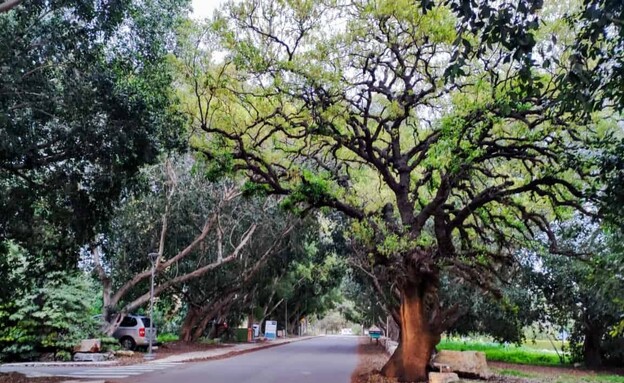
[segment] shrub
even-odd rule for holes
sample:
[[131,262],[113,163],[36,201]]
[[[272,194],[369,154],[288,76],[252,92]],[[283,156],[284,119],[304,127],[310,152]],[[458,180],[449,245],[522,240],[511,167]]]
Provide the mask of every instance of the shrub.
[[73,351],[74,346],[94,332],[95,324],[90,315],[90,308],[94,295],[91,290],[90,279],[79,273],[68,273],[54,272],[46,275],[46,279],[18,292],[11,302],[0,305],[0,358],[12,360],[28,360],[33,359],[44,353],[54,352],[57,357],[64,359]]
[[112,337],[106,336],[104,336],[100,338],[101,342],[101,348],[103,352],[114,351],[120,350],[121,346],[118,339]]

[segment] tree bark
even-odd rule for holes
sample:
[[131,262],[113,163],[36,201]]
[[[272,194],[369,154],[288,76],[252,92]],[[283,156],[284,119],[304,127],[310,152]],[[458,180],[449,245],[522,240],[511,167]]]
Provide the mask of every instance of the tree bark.
[[434,348],[440,340],[440,333],[430,324],[425,305],[426,286],[422,283],[405,283],[401,290],[400,323],[400,334],[398,347],[381,371],[383,376],[395,378],[402,382],[412,382],[427,381],[427,368]]
[[22,3],[23,0],[10,0],[0,3],[0,13],[2,13],[7,12],[15,7],[21,3]]
[[[199,323],[193,332],[192,336],[191,341],[196,341],[200,339],[204,334],[209,323],[213,317],[205,314],[204,315]],[[216,329],[217,324],[213,322],[213,327],[211,331],[208,336],[208,339],[212,339],[215,337],[214,332]]]
[[183,323],[180,329],[180,339],[186,342],[190,341],[192,337],[193,329],[196,324],[199,311],[196,307],[190,307],[186,315]]
[[586,327],[584,333],[583,354],[584,360],[586,367],[594,369],[602,366],[601,345],[602,332],[599,328],[593,327]]

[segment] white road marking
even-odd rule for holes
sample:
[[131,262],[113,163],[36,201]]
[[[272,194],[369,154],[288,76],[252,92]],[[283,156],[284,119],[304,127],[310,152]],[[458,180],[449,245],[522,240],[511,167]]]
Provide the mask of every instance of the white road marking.
[[111,367],[93,368],[85,370],[81,370],[65,374],[58,374],[61,376],[65,376],[73,378],[108,378],[112,379],[117,378],[124,378],[161,370],[182,365],[184,363],[161,363],[155,362],[155,363],[135,365]]

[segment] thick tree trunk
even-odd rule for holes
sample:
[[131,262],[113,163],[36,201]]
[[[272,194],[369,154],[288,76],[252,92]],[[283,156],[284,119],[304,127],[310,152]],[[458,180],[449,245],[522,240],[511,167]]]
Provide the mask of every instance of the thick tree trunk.
[[595,369],[601,367],[602,363],[601,348],[601,344],[602,332],[599,328],[595,328],[586,328],[584,334],[585,337],[583,345],[583,353],[585,365],[589,368]]
[[[202,319],[199,323],[192,335],[192,340],[195,341],[199,340],[204,334],[212,317],[204,314],[203,318]],[[213,339],[215,336],[214,332],[213,333],[212,329],[208,336],[208,339]],[[214,331],[216,328],[213,328]]]
[[180,330],[180,339],[186,342],[191,341],[193,332],[193,330],[196,326],[198,320],[199,310],[193,307],[190,307],[186,315]]
[[440,340],[440,334],[431,326],[425,305],[425,289],[414,283],[407,283],[401,291],[400,324],[400,333],[399,344],[395,352],[383,368],[381,372],[383,376],[396,378],[402,382],[414,382],[427,381],[427,368],[434,348]]
[[[234,302],[234,296],[239,289],[235,289],[220,298],[219,300],[211,302],[205,305],[200,309],[197,312],[194,324],[188,337],[187,341],[195,341],[203,336],[211,320],[216,316],[222,316],[223,313],[227,313]],[[208,337],[210,339],[215,335],[211,332]]]

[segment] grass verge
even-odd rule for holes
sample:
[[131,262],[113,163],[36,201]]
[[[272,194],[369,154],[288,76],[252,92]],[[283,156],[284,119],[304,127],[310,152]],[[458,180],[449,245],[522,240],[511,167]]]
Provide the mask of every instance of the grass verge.
[[486,343],[463,341],[457,341],[444,339],[437,346],[439,350],[474,351],[480,351],[485,353],[488,360],[519,364],[527,364],[545,366],[561,366],[562,364],[558,355],[554,352],[538,350],[510,345],[504,345],[496,343]]
[[576,376],[568,375],[559,376],[555,379],[555,383],[624,383],[624,376],[612,375],[597,375],[580,377]]
[[525,372],[513,369],[503,369],[498,371],[499,375],[518,377],[531,378],[536,376],[536,374],[530,373]]
[[165,343],[177,341],[179,340],[179,336],[176,334],[166,333],[162,333],[164,334],[159,334],[157,335],[157,339],[158,343]]

